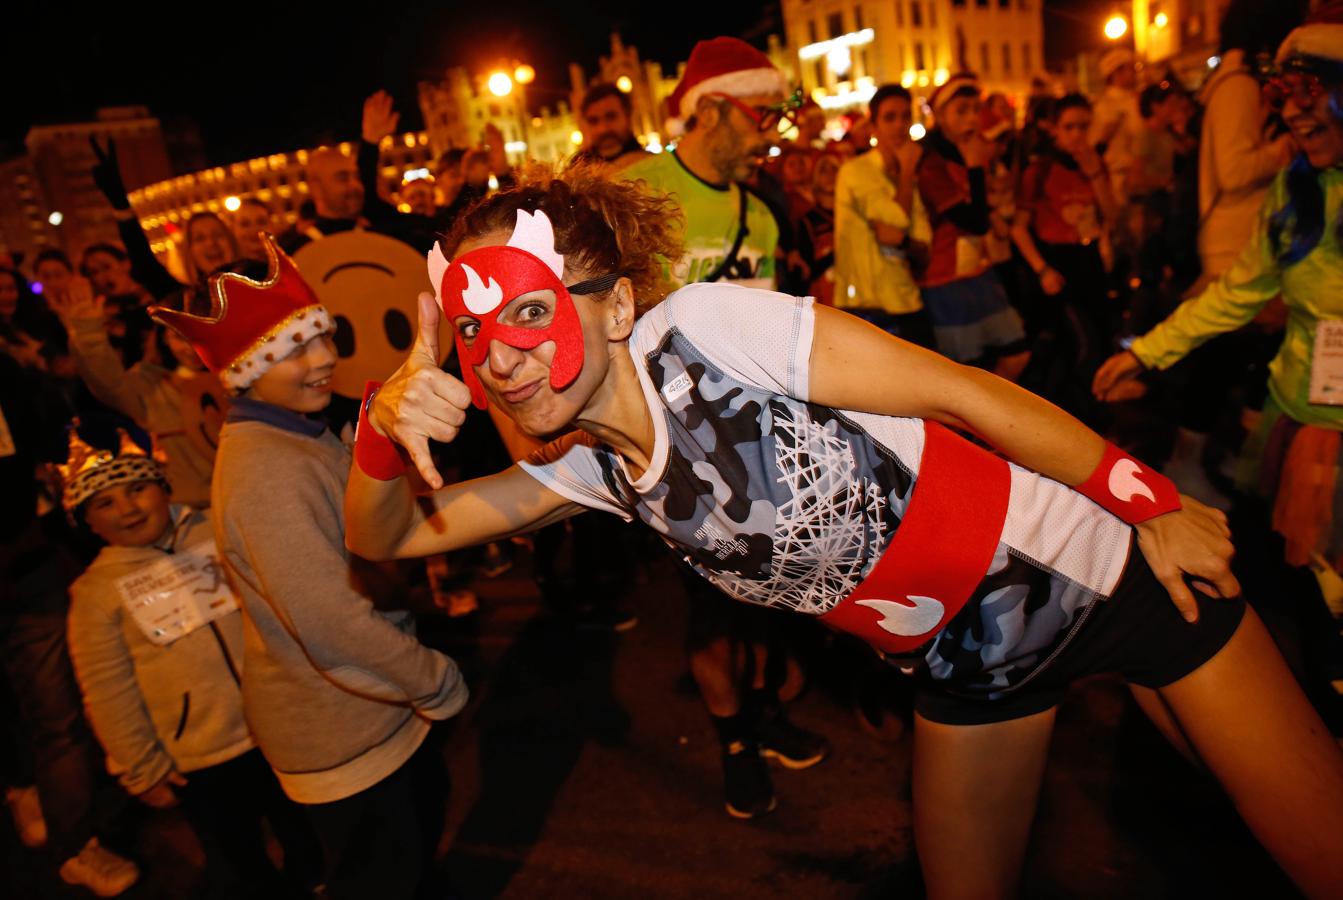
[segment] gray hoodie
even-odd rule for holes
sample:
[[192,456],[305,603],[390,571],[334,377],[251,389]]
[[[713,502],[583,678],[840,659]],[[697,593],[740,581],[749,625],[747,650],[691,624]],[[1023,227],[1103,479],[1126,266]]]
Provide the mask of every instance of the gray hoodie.
[[445,719],[464,707],[468,691],[453,660],[419,643],[410,630],[408,616],[385,613],[375,607],[344,544],[343,497],[351,459],[348,449],[324,427],[300,415],[248,399],[238,399],[221,433],[212,492],[219,553],[241,597],[246,617],[244,701],[259,746],[291,799],[304,804],[326,803],[352,796],[391,775],[414,753],[428,732],[430,720]]
[[150,641],[128,612],[116,582],[164,558],[167,552],[213,543],[213,525],[207,512],[173,505],[173,536],[160,547],[105,547],[86,571],[72,584],[68,626],[69,650],[91,723],[121,784],[134,795],[150,789],[173,769],[185,773],[223,763],[254,747],[243,712],[242,694],[233,669],[241,666],[243,653],[242,615],[236,610],[162,647]]

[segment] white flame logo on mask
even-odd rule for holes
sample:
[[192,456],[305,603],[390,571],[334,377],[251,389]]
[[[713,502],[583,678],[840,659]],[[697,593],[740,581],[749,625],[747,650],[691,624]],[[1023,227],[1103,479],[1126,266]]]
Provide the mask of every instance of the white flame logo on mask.
[[462,269],[466,276],[467,282],[467,287],[462,293],[463,302],[470,311],[477,315],[484,315],[496,309],[503,300],[503,291],[497,282],[491,275],[487,286],[482,280],[477,272],[469,265],[463,264]]

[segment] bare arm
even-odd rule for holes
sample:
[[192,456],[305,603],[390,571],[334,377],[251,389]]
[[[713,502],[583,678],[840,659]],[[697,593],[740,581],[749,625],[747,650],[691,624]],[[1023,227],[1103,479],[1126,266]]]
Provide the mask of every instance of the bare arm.
[[[583,508],[549,489],[516,465],[499,474],[445,486],[429,455],[428,439],[449,442],[455,438],[471,399],[466,386],[439,368],[439,310],[432,294],[424,293],[419,298],[419,336],[407,360],[378,392],[369,411],[369,425],[404,447],[419,472],[408,472],[406,477],[381,482],[366,475],[357,465],[352,467],[345,497],[346,543],[351,552],[370,559],[419,557],[465,547],[528,531],[575,514]],[[417,497],[417,489],[427,485],[433,493]]]
[[[930,419],[974,433],[1017,463],[1068,486],[1085,483],[1097,466],[1104,451],[1104,440],[1072,416],[1023,389],[983,370],[958,365],[936,354],[900,340],[839,311],[817,306],[810,370],[810,401],[821,405],[888,415]],[[1240,589],[1228,566],[1232,551],[1225,516],[1185,496],[1183,509],[1153,518],[1136,526],[1140,548],[1177,607],[1191,622],[1198,610],[1184,578],[1186,574],[1205,582],[1198,589],[1211,596],[1234,596]]]
[[1029,209],[1020,209],[1013,223],[1011,233],[1013,242],[1036,275],[1044,292],[1051,296],[1056,295],[1063,289],[1065,282],[1061,275],[1049,266],[1036,245],[1030,230],[1031,213]]

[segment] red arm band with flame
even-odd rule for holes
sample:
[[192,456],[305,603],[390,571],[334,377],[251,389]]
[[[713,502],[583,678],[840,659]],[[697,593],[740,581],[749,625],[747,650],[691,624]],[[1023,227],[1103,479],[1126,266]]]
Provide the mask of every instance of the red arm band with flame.
[[1074,489],[1129,524],[1137,524],[1158,516],[1181,508],[1178,490],[1172,481],[1129,456],[1108,441],[1100,462],[1089,478]]
[[370,381],[366,385],[360,407],[360,414],[355,437],[354,460],[362,472],[371,478],[381,481],[389,481],[400,477],[407,469],[406,461],[396,443],[376,431],[368,420],[368,410],[373,394],[381,387],[382,382]]

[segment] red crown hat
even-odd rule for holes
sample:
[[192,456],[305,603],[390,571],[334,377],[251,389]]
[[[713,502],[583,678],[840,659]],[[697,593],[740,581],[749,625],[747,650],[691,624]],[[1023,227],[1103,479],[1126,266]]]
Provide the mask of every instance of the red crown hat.
[[219,376],[222,382],[236,393],[245,390],[271,366],[311,338],[331,330],[332,319],[291,259],[276,246],[271,235],[262,235],[268,258],[268,275],[262,282],[234,273],[223,273],[209,279],[214,317],[198,316],[158,306],[150,310],[153,319],[176,330],[191,344],[208,369]]
[[667,100],[671,116],[687,119],[693,114],[698,99],[706,93],[722,93],[737,97],[787,92],[787,80],[766,55],[738,38],[723,36],[697,42],[692,50],[682,78]]

